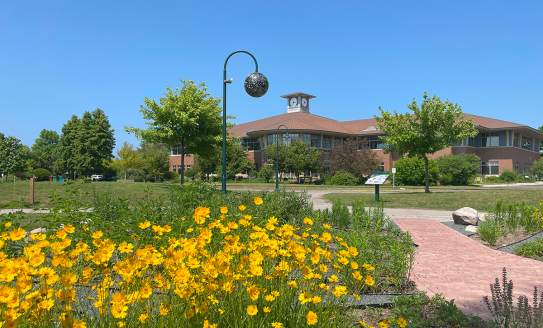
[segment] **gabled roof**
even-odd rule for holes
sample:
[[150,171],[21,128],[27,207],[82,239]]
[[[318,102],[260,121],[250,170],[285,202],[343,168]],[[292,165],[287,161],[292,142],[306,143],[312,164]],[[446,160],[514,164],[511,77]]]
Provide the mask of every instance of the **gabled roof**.
[[302,130],[313,131],[324,131],[347,135],[351,135],[356,134],[343,126],[342,122],[309,113],[299,112],[283,114],[250,122],[237,125],[230,129],[230,133],[233,133],[232,137],[245,137],[252,132],[258,132],[267,131],[276,132],[279,125],[283,125],[287,126],[289,130],[298,131]]

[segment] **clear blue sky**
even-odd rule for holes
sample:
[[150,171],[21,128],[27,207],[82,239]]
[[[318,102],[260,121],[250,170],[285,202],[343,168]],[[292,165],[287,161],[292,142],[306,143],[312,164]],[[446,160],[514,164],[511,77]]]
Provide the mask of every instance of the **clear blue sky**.
[[180,87],[180,78],[206,83],[212,96],[222,97],[222,69],[226,55],[236,50],[247,50],[257,57],[260,71],[269,78],[270,88],[265,97],[254,99],[245,94],[242,81],[255,69],[252,59],[244,54],[233,55],[228,65],[228,77],[235,79],[228,92],[228,114],[235,116],[237,124],[284,113],[287,101],[279,96],[298,91],[318,96],[311,103],[311,113],[339,120],[368,118],[378,111],[378,106],[391,111],[407,112],[406,105],[416,98],[419,103],[425,91],[461,105],[464,112],[528,125],[535,128],[543,124],[543,1],[349,1],[0,1],[0,132],[17,137],[30,147],[43,128],[60,132],[73,113],[79,117],[85,112],[100,108],[104,110],[115,130],[117,148],[125,141],[139,145],[135,137],[124,132],[124,126],[146,127],[140,110],[144,97],[160,99],[168,87]]

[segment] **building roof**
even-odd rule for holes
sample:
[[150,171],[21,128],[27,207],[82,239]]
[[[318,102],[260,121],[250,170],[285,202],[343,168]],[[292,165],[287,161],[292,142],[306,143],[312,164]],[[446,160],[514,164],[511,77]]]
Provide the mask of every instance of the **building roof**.
[[[247,137],[254,133],[266,131],[277,131],[277,127],[283,124],[287,126],[289,130],[324,131],[346,135],[369,135],[384,134],[376,128],[377,120],[374,118],[346,121],[338,121],[309,113],[299,112],[294,112],[270,117],[234,126],[230,131],[234,137]],[[489,130],[504,129],[519,129],[528,130],[539,135],[543,136],[541,132],[529,126],[520,124],[481,116],[464,113],[465,119],[473,118],[473,123],[480,128]]]
[[237,125],[230,129],[230,133],[233,133],[232,137],[247,137],[252,133],[266,131],[271,131],[275,132],[280,125],[285,125],[290,130],[324,131],[346,135],[352,135],[355,133],[344,127],[342,123],[338,121],[309,113],[301,112],[295,112],[275,116]]

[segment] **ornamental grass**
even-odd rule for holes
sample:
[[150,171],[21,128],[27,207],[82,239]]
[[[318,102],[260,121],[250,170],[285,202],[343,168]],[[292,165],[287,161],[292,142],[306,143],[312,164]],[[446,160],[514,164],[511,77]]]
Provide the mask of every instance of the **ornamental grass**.
[[[0,227],[0,290],[1,318],[6,327],[218,327],[349,327],[354,320],[345,315],[345,309],[379,278],[373,274],[375,264],[357,260],[358,250],[336,235],[331,227],[316,224],[307,216],[297,227],[258,211],[264,201],[258,196],[250,203],[233,206],[193,207],[191,216],[175,218],[167,224],[144,219],[123,227],[124,234],[113,234],[115,223],[111,223],[111,229],[104,229],[97,213],[78,224],[73,220],[59,228],[30,234],[14,222],[3,220]],[[357,285],[356,295],[343,284],[346,280]],[[60,211],[53,210],[51,216],[58,216]]]

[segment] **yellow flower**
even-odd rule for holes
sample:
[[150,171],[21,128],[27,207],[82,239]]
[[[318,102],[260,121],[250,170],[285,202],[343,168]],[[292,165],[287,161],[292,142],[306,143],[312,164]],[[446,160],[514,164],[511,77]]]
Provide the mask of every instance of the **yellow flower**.
[[323,224],[323,227],[326,229],[331,229],[332,227],[331,226],[327,224]]
[[310,302],[312,301],[312,297],[311,293],[307,292],[306,292],[299,294],[299,299],[301,302],[301,304],[306,304],[304,303]]
[[151,223],[148,221],[143,222],[139,223],[139,227],[144,230],[145,229],[146,229],[151,226]]
[[338,278],[336,275],[333,275],[328,278],[330,282],[338,282],[339,279]]
[[24,238],[25,234],[25,230],[21,228],[17,228],[17,229],[11,231],[9,235],[11,240],[14,241],[19,240],[23,238]]
[[132,234],[130,237],[130,238],[135,240],[139,240],[141,238],[136,234]]
[[123,327],[125,326],[125,323],[121,321],[117,323],[118,327],[122,328]]
[[263,312],[267,313],[271,312],[271,308],[267,307],[264,307],[263,310]]
[[366,276],[365,284],[369,286],[373,286],[375,283],[374,279],[369,275]]
[[123,243],[119,244],[118,251],[119,249],[120,253],[131,253],[134,247],[131,243],[121,242]]
[[359,323],[362,327],[366,327],[367,325],[365,322],[361,321],[359,321]]
[[291,281],[286,284],[290,287],[296,288],[297,286],[297,285],[296,281]]
[[388,328],[387,322],[385,321],[381,321],[383,322],[379,322],[379,327],[382,328]]
[[228,208],[225,206],[224,206],[220,208],[220,213],[225,214],[229,213],[228,212]]
[[311,218],[305,217],[303,221],[304,224],[313,225],[313,220],[309,219]]
[[399,326],[399,327],[404,328],[402,327],[406,327],[407,323],[405,319],[404,318],[400,318],[396,321]]
[[139,321],[143,323],[147,320],[148,316],[148,314],[141,314],[138,318]]
[[241,205],[237,208],[241,211],[243,211],[247,208],[246,207],[245,205]]
[[314,304],[320,303],[322,301],[321,297],[317,296],[314,296],[312,300]]
[[368,264],[363,264],[363,267],[367,270],[371,271],[375,269],[374,267]]
[[254,198],[254,202],[256,205],[260,205],[264,203],[263,202],[262,198],[258,197],[256,197]]
[[73,328],[86,328],[86,323],[82,320],[75,320],[73,323]]
[[282,323],[276,322],[274,322],[271,324],[273,328],[283,328]]
[[307,325],[314,325],[318,322],[318,318],[315,312],[309,311],[309,312],[306,317],[307,321]]
[[5,227],[7,228],[11,227],[12,223],[11,222],[7,222],[6,224],[5,222]]
[[193,218],[197,224],[202,224],[204,223],[206,218],[209,218],[210,209],[205,207],[199,206],[201,207],[196,208],[194,213]]
[[256,306],[255,305],[251,305],[247,307],[247,311],[248,315],[253,316],[257,314],[258,312],[258,310]]
[[218,309],[218,310],[221,315],[225,313],[225,310],[222,309]]

